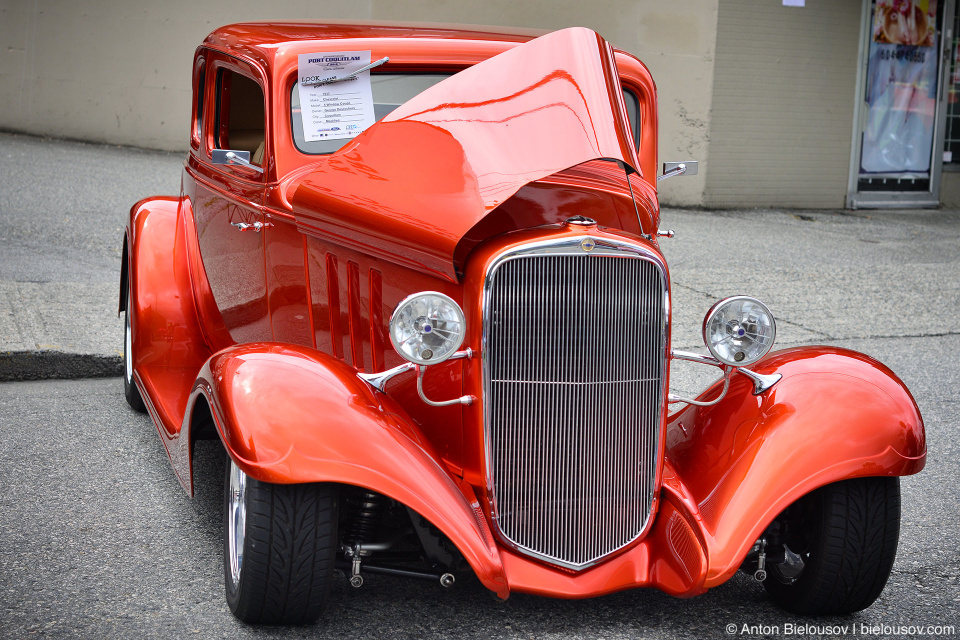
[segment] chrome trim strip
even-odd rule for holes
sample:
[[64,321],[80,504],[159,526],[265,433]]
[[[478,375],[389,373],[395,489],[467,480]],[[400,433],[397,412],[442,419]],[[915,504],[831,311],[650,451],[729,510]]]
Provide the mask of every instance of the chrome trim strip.
[[475,399],[473,395],[466,395],[447,401],[433,401],[426,397],[423,387],[423,378],[426,368],[425,366],[417,366],[417,389],[420,399],[426,404],[433,407],[442,407],[456,405],[471,405]]
[[[412,362],[405,362],[405,363],[384,371],[375,373],[357,373],[357,377],[369,384],[379,391],[383,392],[387,383],[394,377],[408,371],[412,371],[417,369],[417,365]],[[458,351],[448,357],[443,361],[463,358],[472,359],[474,352],[469,348],[465,350]]]
[[759,395],[771,388],[783,378],[782,374],[778,373],[766,375],[756,373],[747,369],[741,368],[735,369],[740,373],[751,379],[754,383],[754,388],[753,395]]
[[[730,369],[747,377],[754,383],[753,395],[760,395],[774,386],[783,376],[778,373],[765,375],[756,373],[743,367],[732,367],[721,362],[712,356],[708,356],[674,349],[671,353],[672,358],[713,366],[725,369]],[[668,403],[674,403],[683,402],[700,406],[711,406],[719,402],[725,395],[727,388],[726,382],[724,390],[720,397],[713,401],[706,403],[683,398],[672,394],[668,394]]]
[[358,378],[369,384],[379,391],[383,392],[387,383],[394,377],[408,371],[412,371],[416,369],[417,365],[411,362],[405,362],[405,363],[384,371],[376,373],[357,373]]
[[733,372],[733,368],[726,368],[723,376],[724,384],[720,395],[712,401],[701,401],[685,398],[672,394],[668,394],[668,404],[681,403],[685,403],[701,407],[708,407],[716,405],[725,397],[728,390],[731,376]]
[[703,355],[692,352],[688,352],[679,350],[672,350],[671,354],[672,358],[720,367],[720,368],[724,367],[723,363],[712,356]]
[[[666,375],[669,365],[668,327],[670,308],[669,282],[664,261],[654,252],[641,245],[614,239],[579,235],[536,242],[503,251],[492,259],[487,267],[483,289],[481,356],[483,379],[484,433],[487,493],[490,503],[491,527],[502,543],[519,552],[554,565],[574,570],[582,570],[594,565],[646,535],[652,525],[658,505],[657,489],[662,465],[666,388]],[[660,326],[656,328],[656,338],[661,350],[659,380],[656,399],[642,406],[655,409],[650,420],[650,434],[631,436],[640,439],[645,438],[654,443],[654,451],[645,451],[638,465],[643,471],[641,504],[637,508],[643,510],[641,525],[614,548],[595,550],[601,552],[584,562],[575,562],[524,546],[510,538],[501,526],[495,480],[491,426],[493,422],[492,386],[495,381],[491,367],[490,341],[492,326],[492,294],[496,273],[505,264],[515,260],[545,256],[587,256],[592,260],[598,258],[641,259],[653,265],[660,282],[641,285],[634,281],[635,286],[659,286],[663,292],[660,314]],[[530,409],[537,411],[530,419],[534,422],[548,423],[559,418],[556,404],[543,403]],[[621,437],[637,424],[621,413],[619,420],[611,424],[609,438]],[[534,362],[539,368],[536,372],[541,380],[556,372],[557,363]],[[593,521],[584,524],[595,530],[606,525],[596,509],[593,514],[584,512],[585,517],[593,516]],[[570,451],[558,451],[558,460],[552,469],[555,474]],[[556,401],[561,385],[546,385],[551,391],[546,391]],[[540,281],[517,283],[518,288],[542,285]],[[656,371],[648,371],[654,376],[644,375],[637,378],[648,381],[656,380]],[[517,421],[524,420],[527,416],[516,414],[511,417]],[[587,238],[592,241],[588,250],[582,245]],[[640,331],[640,323],[635,323],[629,330]],[[542,532],[547,524],[541,520],[537,524]],[[543,331],[556,330],[560,327],[540,327]],[[510,347],[514,352],[524,346],[514,344]],[[598,494],[595,501],[601,501],[604,497]],[[528,467],[527,474],[535,470]]]

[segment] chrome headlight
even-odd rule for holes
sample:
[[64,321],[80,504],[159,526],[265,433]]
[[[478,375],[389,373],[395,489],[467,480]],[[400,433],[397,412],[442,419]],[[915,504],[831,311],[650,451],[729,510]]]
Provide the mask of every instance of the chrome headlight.
[[775,321],[769,309],[761,301],[745,296],[735,296],[718,301],[706,314],[703,324],[703,339],[711,354],[722,363],[735,367],[747,366],[759,360],[770,350],[774,342],[776,331]]
[[447,359],[459,349],[465,337],[465,318],[462,310],[454,300],[442,293],[429,291],[411,295],[402,301],[396,308],[390,319],[390,338],[397,352],[406,359],[417,364],[424,365],[437,364]]

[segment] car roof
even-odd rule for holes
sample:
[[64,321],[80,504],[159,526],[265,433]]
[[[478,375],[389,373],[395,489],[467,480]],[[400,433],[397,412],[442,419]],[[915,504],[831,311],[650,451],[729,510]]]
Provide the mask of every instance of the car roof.
[[337,39],[362,39],[375,38],[404,39],[408,38],[477,40],[522,43],[547,33],[542,30],[473,25],[372,21],[357,22],[351,21],[256,22],[231,24],[219,28],[210,33],[204,41],[209,46],[228,50],[236,55],[246,55],[255,59],[270,59],[278,46],[309,41]]

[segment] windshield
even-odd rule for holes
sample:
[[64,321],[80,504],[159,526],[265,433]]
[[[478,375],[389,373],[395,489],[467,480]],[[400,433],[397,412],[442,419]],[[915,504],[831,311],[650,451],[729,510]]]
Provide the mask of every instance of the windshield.
[[[371,85],[375,119],[379,121],[399,106],[448,77],[452,74],[371,74]],[[291,121],[295,145],[301,152],[314,155],[334,153],[351,140],[349,138],[328,140],[305,141],[301,114],[300,99],[298,83],[294,82],[290,91]],[[633,133],[635,148],[639,149],[638,98],[632,91],[625,89],[623,92],[630,126]]]
[[[430,87],[447,78],[451,74],[371,74],[371,85],[375,120],[379,121],[399,106]],[[291,88],[290,98],[292,130],[296,147],[302,152],[309,154],[328,154],[336,151],[349,142],[350,138],[328,140],[306,141],[304,137],[298,84],[296,81]]]

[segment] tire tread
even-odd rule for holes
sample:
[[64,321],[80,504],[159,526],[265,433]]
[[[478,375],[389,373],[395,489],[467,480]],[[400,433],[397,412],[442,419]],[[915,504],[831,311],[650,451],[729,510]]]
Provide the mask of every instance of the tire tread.
[[285,485],[261,483],[248,476],[246,538],[240,583],[236,593],[231,593],[228,564],[225,560],[225,577],[227,584],[227,599],[234,613],[245,622],[263,624],[303,624],[315,621],[320,615],[332,581],[336,548],[337,487],[329,484],[301,484]]
[[809,524],[820,529],[814,536],[812,552],[804,571],[793,585],[782,585],[771,576],[764,583],[772,598],[781,606],[796,613],[818,615],[854,613],[869,606],[879,597],[889,577],[895,557],[899,537],[900,507],[899,477],[869,477],[838,482],[822,488],[810,496],[814,503],[815,521]]

